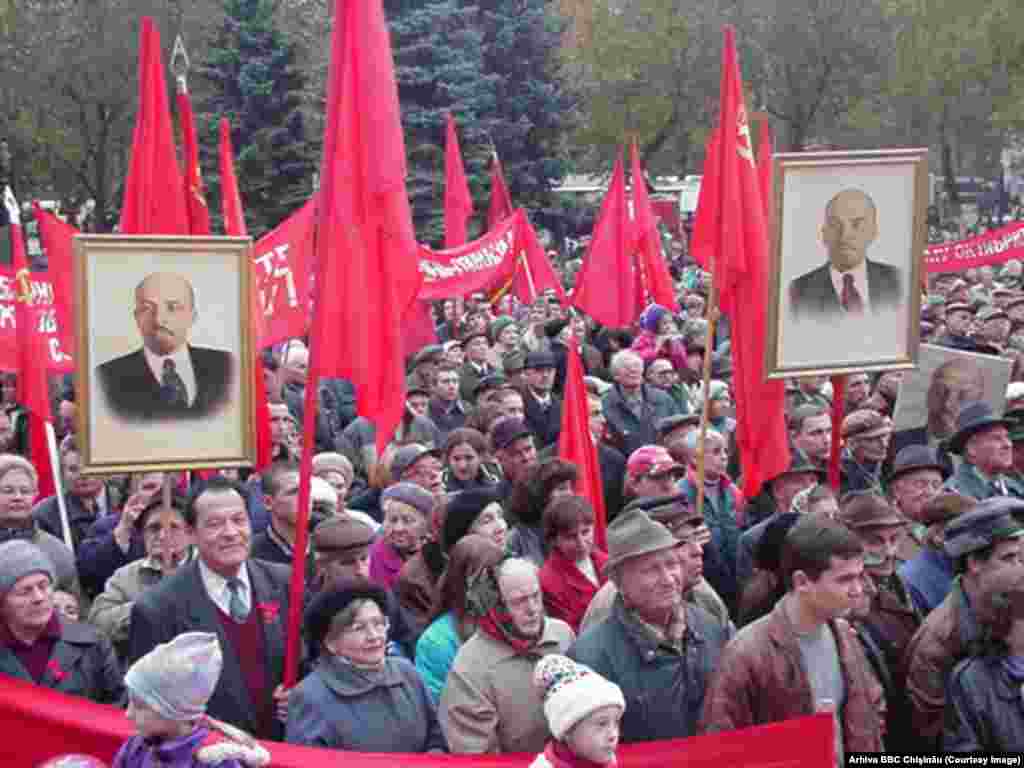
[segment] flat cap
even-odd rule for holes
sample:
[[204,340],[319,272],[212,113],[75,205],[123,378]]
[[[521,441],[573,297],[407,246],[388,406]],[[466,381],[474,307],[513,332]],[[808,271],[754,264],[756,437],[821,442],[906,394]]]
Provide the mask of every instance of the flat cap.
[[494,424],[491,431],[494,450],[503,450],[517,440],[524,437],[533,436],[533,433],[523,420],[512,417],[507,417],[501,419]]
[[890,434],[892,430],[889,420],[877,411],[870,409],[859,409],[846,416],[842,423],[841,432],[843,439],[860,438],[870,438]]
[[425,446],[417,443],[410,443],[398,449],[393,456],[390,468],[392,476],[399,480],[407,470],[424,456],[429,455],[439,459],[440,451]]
[[701,417],[699,413],[694,413],[685,415],[679,414],[662,418],[656,422],[656,435],[659,440],[677,428],[688,425],[699,425]]
[[908,521],[883,497],[874,493],[859,493],[853,495],[842,504],[838,517],[846,526],[854,530],[870,528],[906,525]]
[[947,524],[945,532],[945,550],[947,555],[956,558],[988,547],[1000,540],[1024,537],[1024,529],[1014,516],[1024,513],[1024,501],[1007,497],[997,497],[980,502],[971,510],[959,516]]
[[381,496],[381,502],[394,501],[400,502],[415,509],[429,519],[433,511],[435,500],[433,495],[429,491],[417,484],[408,482],[400,482],[386,488]]
[[341,515],[329,518],[317,525],[312,534],[312,540],[314,551],[324,555],[339,555],[370,546],[376,535],[372,528],[362,521],[346,515]]

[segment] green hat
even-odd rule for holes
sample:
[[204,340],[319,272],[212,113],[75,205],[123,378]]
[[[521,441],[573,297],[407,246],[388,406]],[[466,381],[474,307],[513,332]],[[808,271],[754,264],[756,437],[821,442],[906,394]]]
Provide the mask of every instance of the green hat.
[[516,321],[512,317],[505,315],[497,318],[490,324],[490,337],[491,343],[495,343],[504,330],[511,326],[517,326]]

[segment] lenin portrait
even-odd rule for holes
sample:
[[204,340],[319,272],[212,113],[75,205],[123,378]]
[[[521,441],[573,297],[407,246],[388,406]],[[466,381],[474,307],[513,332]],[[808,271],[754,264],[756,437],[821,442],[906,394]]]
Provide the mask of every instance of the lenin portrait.
[[231,395],[234,364],[233,356],[225,351],[193,345],[189,341],[191,331],[199,315],[194,287],[187,277],[173,272],[153,272],[144,277],[134,289],[132,315],[142,343],[136,350],[103,363],[96,369],[98,383],[112,412],[125,421],[198,419],[209,415],[225,405]]
[[875,202],[869,194],[857,188],[847,188],[834,195],[824,208],[821,236],[828,258],[824,264],[792,280],[789,285],[789,308],[794,319],[820,319],[824,317],[856,317],[896,308],[905,298],[902,272],[899,268],[870,259],[869,251],[879,234],[879,215]]

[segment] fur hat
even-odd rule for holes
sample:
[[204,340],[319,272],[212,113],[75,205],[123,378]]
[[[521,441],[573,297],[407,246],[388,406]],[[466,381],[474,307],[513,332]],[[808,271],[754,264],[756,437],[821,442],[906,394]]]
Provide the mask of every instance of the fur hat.
[[52,582],[56,582],[54,567],[47,555],[36,545],[24,539],[12,539],[0,545],[0,597],[6,595],[21,578],[39,572],[47,574]]
[[597,710],[609,706],[616,706],[625,711],[625,701],[620,687],[583,665],[578,664],[564,655],[551,654],[542,658],[534,667],[534,685],[541,689],[545,715],[551,732],[556,740],[562,740],[575,725]]
[[177,721],[189,721],[197,719],[205,713],[207,704],[215,689],[223,667],[223,656],[216,634],[200,632],[188,632],[179,635],[169,642],[160,644],[136,661],[125,674],[124,681],[132,696],[138,698],[162,717]]

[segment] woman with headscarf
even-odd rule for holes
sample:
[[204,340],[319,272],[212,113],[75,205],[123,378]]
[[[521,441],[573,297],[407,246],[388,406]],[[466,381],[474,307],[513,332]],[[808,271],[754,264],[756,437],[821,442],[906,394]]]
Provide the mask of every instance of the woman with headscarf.
[[466,593],[468,582],[484,568],[495,565],[502,560],[505,552],[486,536],[470,533],[461,537],[450,550],[448,566],[440,584],[440,597],[430,624],[420,637],[416,645],[416,666],[435,702],[439,700],[446,683],[449,671],[461,645],[476,631],[476,620],[466,610]]
[[317,597],[306,612],[305,623],[307,635],[321,650],[316,666],[290,693],[286,739],[289,743],[351,751],[417,753],[446,751],[447,747],[437,719],[434,703],[415,667],[405,659],[387,655],[388,620],[385,613],[387,603],[384,591],[375,586],[362,584],[336,588]]

